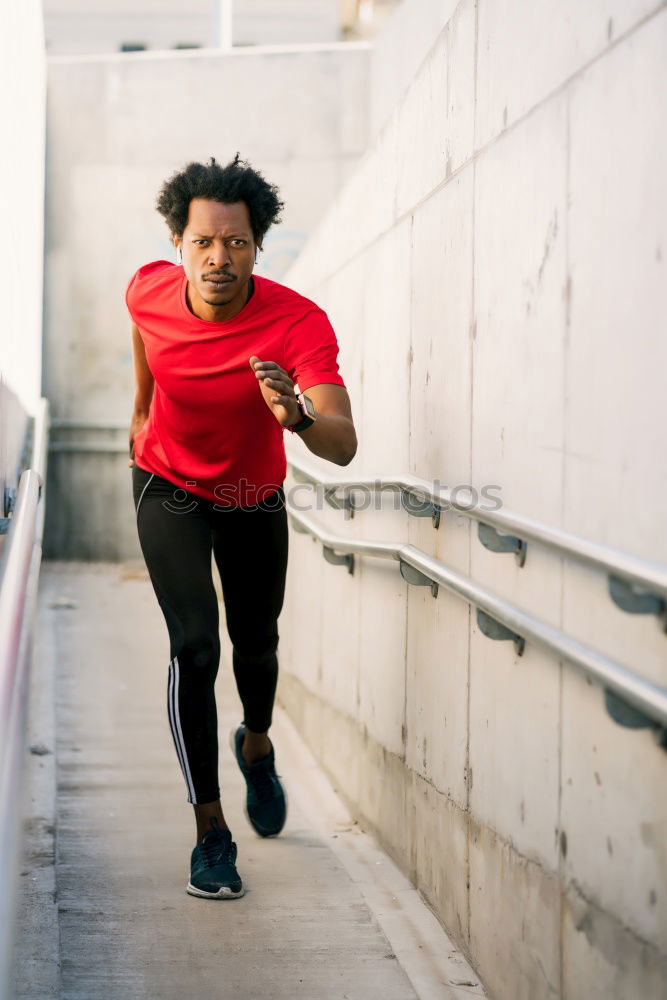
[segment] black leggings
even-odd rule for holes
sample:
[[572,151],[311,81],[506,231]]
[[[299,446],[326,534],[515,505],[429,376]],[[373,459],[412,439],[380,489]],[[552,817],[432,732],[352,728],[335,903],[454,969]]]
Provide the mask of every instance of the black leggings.
[[217,717],[214,687],[220,656],[218,603],[212,577],[212,554],[220,573],[228,631],[233,647],[233,668],[248,730],[263,733],[271,724],[278,671],[277,651],[278,639],[277,621],[283,602],[288,549],[287,518],[282,487],[254,507],[215,509],[215,505],[135,465],[132,470],[134,499],[140,543],[154,589],[168,626],[171,658],[168,679],[168,715],[175,746],[188,791],[188,801],[196,805],[219,799]]

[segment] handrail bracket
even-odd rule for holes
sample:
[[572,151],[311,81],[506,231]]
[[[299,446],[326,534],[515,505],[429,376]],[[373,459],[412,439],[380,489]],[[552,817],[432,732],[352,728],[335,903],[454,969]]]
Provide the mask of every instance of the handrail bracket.
[[406,512],[412,516],[419,517],[430,517],[434,528],[438,528],[440,523],[441,507],[433,502],[425,498],[419,499],[415,493],[409,490],[401,489],[400,494],[401,505]]
[[490,551],[503,553],[514,552],[518,567],[524,567],[527,550],[527,542],[513,535],[501,533],[491,526],[481,521],[478,524],[478,537],[482,544]]
[[290,521],[293,528],[296,532],[312,536],[310,530],[301,523],[298,518],[290,515]]
[[664,598],[645,589],[638,585],[611,574],[608,577],[608,588],[610,596],[616,605],[625,612],[635,614],[653,614],[657,616],[661,624],[663,631],[667,632],[667,603]]
[[648,729],[652,730],[657,743],[662,749],[667,749],[667,729],[655,720],[630,704],[610,689],[604,688],[604,699],[606,711],[614,722],[626,728],[635,729]]
[[327,503],[335,509],[343,510],[345,519],[349,519],[353,518],[355,508],[352,496],[348,493],[341,497],[336,494],[337,487],[329,489],[325,489],[324,493],[324,497]]
[[399,559],[399,565],[401,576],[410,584],[417,586],[426,586],[430,587],[432,597],[437,598],[439,590],[439,584],[424,574],[408,563]]
[[493,618],[481,609],[477,608],[476,615],[478,625],[483,634],[492,639],[497,640],[513,640],[517,655],[522,657],[525,647],[525,640],[524,638]]
[[326,561],[334,565],[346,565],[349,574],[353,574],[354,570],[354,555],[350,553],[342,554],[337,553],[329,546],[323,545],[323,554]]

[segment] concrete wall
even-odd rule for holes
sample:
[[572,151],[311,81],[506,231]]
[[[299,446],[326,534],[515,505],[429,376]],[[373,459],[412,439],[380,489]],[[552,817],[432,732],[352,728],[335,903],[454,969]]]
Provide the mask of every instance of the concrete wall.
[[[209,48],[219,45],[221,11],[228,0],[127,0],[44,0],[46,44],[51,55],[71,55],[118,52],[123,43],[139,43],[150,49],[168,49],[185,44]],[[338,41],[341,35],[339,0],[231,0],[232,44],[248,45],[306,43]]]
[[[55,420],[129,422],[134,391],[130,339],[124,292],[129,277],[141,263],[174,256],[167,228],[152,206],[163,179],[187,162],[212,156],[225,163],[238,151],[280,188],[286,207],[281,224],[268,234],[258,273],[280,279],[355,166],[367,143],[368,44],[357,43],[326,46],[242,50],[226,55],[210,53],[145,54],[49,59],[45,360],[46,387]],[[130,499],[126,455],[93,452],[52,453],[50,503],[47,510],[46,545],[50,557],[114,559],[139,555]],[[73,428],[59,437],[94,449],[96,443],[126,446],[127,430],[111,433]]]
[[27,0],[22,5],[3,5],[0,9],[0,64],[2,75],[0,90],[0,117],[5,142],[11,142],[11,154],[0,157],[0,188],[2,192],[3,236],[0,242],[0,294],[3,304],[3,320],[0,326],[0,517],[3,512],[4,487],[15,488],[17,469],[25,433],[27,416],[33,412],[40,395],[41,381],[41,353],[44,203],[45,63],[40,2]]
[[[516,0],[461,0],[433,40],[416,76],[285,280],[327,308],[341,341],[341,364],[359,430],[360,452],[347,473],[373,476],[399,469],[448,484],[500,484],[505,508],[666,564],[667,426],[664,419],[667,310],[665,295],[667,10],[655,0],[521,3]],[[519,659],[512,644],[485,638],[467,604],[442,590],[435,601],[426,588],[407,588],[393,564],[361,559],[352,575],[324,561],[313,539],[293,533],[287,601],[281,624],[281,699],[360,820],[375,832],[415,881],[498,1000],[664,998],[667,979],[667,756],[647,731],[622,730],[605,714],[601,690],[529,643]],[[366,511],[350,521],[328,508],[315,516],[341,534],[410,541],[472,579],[664,686],[667,637],[652,616],[624,614],[610,601],[604,576],[530,546],[526,566],[483,548],[467,520],[447,512],[439,529],[399,511]]]
[[447,23],[456,7],[457,0],[402,0],[384,27],[372,54],[370,103],[371,133],[374,138],[382,127],[409,86],[429,52],[435,39]]

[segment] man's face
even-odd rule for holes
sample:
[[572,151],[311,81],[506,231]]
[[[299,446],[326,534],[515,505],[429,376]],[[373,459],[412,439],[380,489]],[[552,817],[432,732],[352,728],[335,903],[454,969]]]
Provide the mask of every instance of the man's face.
[[182,238],[174,237],[174,244],[181,247],[183,267],[191,287],[199,298],[209,307],[225,307],[242,294],[253,271],[256,249],[246,204],[242,201],[230,204],[198,198],[190,201],[188,219]]

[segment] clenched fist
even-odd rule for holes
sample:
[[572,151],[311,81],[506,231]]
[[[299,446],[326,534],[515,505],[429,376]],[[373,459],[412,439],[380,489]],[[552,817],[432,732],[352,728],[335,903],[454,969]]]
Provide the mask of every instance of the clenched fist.
[[267,404],[281,426],[286,427],[296,424],[301,420],[302,415],[294,394],[294,384],[285,371],[274,361],[261,361],[257,356],[253,356],[248,360],[259,382],[262,394]]

